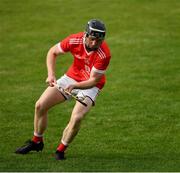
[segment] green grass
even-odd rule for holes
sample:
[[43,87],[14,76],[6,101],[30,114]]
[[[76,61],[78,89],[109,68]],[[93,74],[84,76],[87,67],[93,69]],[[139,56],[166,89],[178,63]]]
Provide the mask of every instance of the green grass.
[[[0,171],[4,172],[13,171],[25,171],[82,172],[112,171],[117,172],[136,171],[153,171],[176,172],[180,171],[180,57],[180,0],[85,0],[45,0],[25,0],[0,0],[0,7],[0,92]],[[107,74],[108,81],[96,104],[83,122],[81,131],[68,149],[66,162],[56,162],[53,156],[63,130],[68,121],[74,102],[65,103],[50,110],[48,128],[45,134],[45,147],[42,153],[32,153],[22,156],[14,154],[14,150],[33,134],[33,124],[34,104],[45,88],[46,70],[45,60],[48,49],[53,45],[71,33],[75,33],[83,30],[87,21],[92,18],[99,18],[105,21],[107,28],[107,38],[112,54],[112,59]],[[57,64],[57,76],[61,76],[66,71],[72,60],[71,56],[68,54],[58,59]]]

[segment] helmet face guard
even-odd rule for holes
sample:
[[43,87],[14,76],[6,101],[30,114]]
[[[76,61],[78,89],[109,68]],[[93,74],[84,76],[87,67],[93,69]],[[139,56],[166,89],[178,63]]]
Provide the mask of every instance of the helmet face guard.
[[102,21],[94,19],[93,19],[89,21],[86,27],[86,36],[90,36],[103,40],[105,37],[106,29],[104,23]]

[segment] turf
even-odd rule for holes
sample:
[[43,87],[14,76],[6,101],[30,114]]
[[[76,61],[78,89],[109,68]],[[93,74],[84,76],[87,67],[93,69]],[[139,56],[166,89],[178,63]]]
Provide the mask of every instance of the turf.
[[[65,172],[96,172],[100,171],[107,172],[153,171],[180,172],[180,57],[180,0],[85,0],[45,0],[25,0],[0,0],[0,6],[0,96],[0,171],[6,172],[11,171],[21,171],[25,172],[32,171]],[[112,59],[107,74],[108,81],[95,106],[84,120],[81,131],[68,149],[67,160],[61,162],[55,161],[53,156],[63,130],[69,118],[74,102],[70,102],[59,105],[49,112],[49,122],[45,137],[45,147],[43,153],[32,153],[23,156],[14,154],[15,149],[31,136],[33,132],[33,121],[34,105],[36,101],[46,87],[45,81],[47,72],[45,62],[47,52],[50,47],[71,33],[83,31],[86,23],[90,18],[99,18],[105,21],[107,28],[107,41],[111,49]],[[68,54],[59,58],[57,62],[57,76],[61,76],[66,71],[72,60],[71,56]]]

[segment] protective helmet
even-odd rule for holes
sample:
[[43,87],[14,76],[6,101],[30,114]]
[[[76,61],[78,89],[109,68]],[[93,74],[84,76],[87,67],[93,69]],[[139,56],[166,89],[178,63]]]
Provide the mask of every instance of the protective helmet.
[[104,39],[106,31],[105,25],[102,21],[95,19],[91,19],[93,20],[88,21],[86,28],[86,36],[93,36],[100,39]]

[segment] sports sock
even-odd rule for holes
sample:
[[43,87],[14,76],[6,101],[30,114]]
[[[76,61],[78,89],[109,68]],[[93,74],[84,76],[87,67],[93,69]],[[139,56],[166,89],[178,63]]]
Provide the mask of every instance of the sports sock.
[[62,152],[64,152],[68,146],[67,146],[62,143],[61,142],[57,148],[57,151]]
[[36,143],[43,142],[43,135],[40,135],[34,132],[34,137],[33,135],[32,141]]

